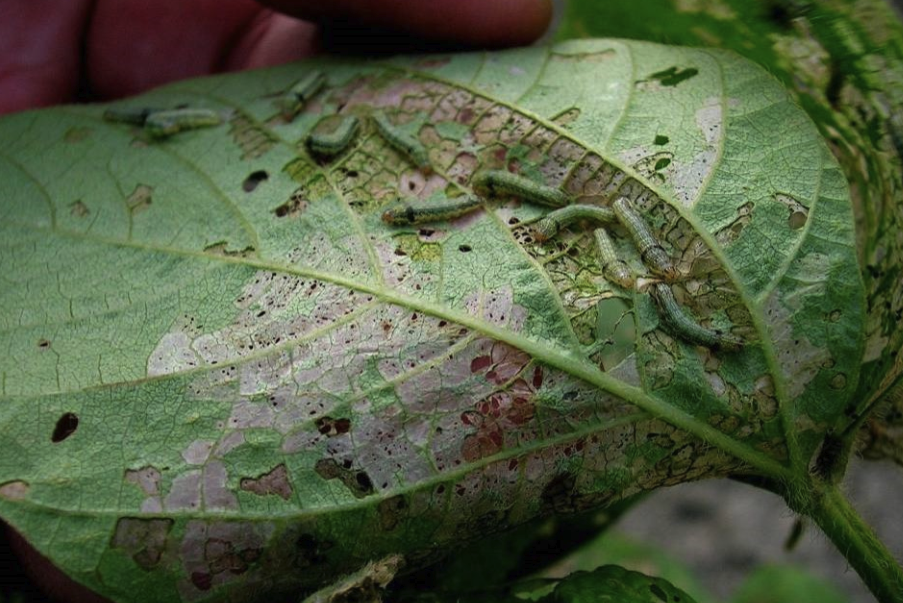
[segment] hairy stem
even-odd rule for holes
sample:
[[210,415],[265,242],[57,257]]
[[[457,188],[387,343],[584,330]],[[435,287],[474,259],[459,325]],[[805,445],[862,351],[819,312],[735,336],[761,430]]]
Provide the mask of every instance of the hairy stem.
[[823,494],[808,511],[811,516],[856,571],[880,603],[903,603],[903,570],[898,563],[836,486],[827,486]]

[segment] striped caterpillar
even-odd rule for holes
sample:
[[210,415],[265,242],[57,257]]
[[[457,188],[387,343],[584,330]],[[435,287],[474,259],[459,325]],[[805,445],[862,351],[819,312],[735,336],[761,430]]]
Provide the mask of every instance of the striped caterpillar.
[[641,258],[653,273],[670,282],[676,280],[679,276],[679,272],[662,246],[655,238],[650,228],[642,217],[633,207],[629,200],[625,197],[619,197],[613,204],[613,210],[618,219],[627,230],[638,249]]
[[679,305],[669,285],[665,283],[657,283],[652,286],[651,292],[658,306],[660,315],[667,330],[677,337],[690,343],[706,346],[715,349],[722,349],[731,351],[738,350],[744,345],[744,341],[740,338],[733,335],[704,327],[697,322],[690,314]]
[[[356,116],[350,115],[346,116],[330,116],[322,118],[311,132],[307,140],[307,146],[314,154],[326,157],[334,157],[345,151],[357,136],[360,124],[360,120]],[[338,118],[338,122],[331,131],[321,132],[325,129]]]
[[103,116],[104,121],[116,123],[124,123],[143,127],[152,137],[163,138],[187,130],[218,125],[223,122],[221,116],[213,110],[200,108],[161,109],[141,107],[139,108],[111,108],[104,111]]
[[593,231],[597,253],[605,278],[625,289],[632,289],[635,282],[635,278],[627,264],[617,256],[612,240],[604,229],[600,228]]
[[511,195],[526,201],[553,207],[563,207],[569,203],[569,196],[560,189],[537,183],[523,176],[503,170],[485,170],[475,174],[472,179],[472,185],[475,191],[491,196],[504,195]]
[[386,210],[382,216],[382,220],[387,223],[398,226],[419,224],[449,220],[459,217],[480,208],[481,204],[478,198],[472,196],[468,196],[461,200],[451,200],[441,203],[423,205],[399,204]]
[[162,110],[153,108],[141,107],[135,108],[110,108],[105,110],[102,117],[105,121],[117,123],[124,123],[143,127],[149,115]]
[[304,104],[312,98],[322,89],[326,82],[326,77],[324,73],[318,70],[314,70],[289,88],[276,102],[283,118],[287,121],[292,121],[297,114],[303,109]]
[[152,136],[159,138],[164,138],[183,131],[194,129],[219,125],[222,121],[221,116],[215,111],[208,109],[199,109],[186,108],[169,110],[155,111],[148,114],[144,122],[144,129]]
[[544,241],[553,237],[563,228],[573,223],[583,220],[608,224],[616,222],[616,217],[612,209],[591,205],[577,204],[563,207],[548,214],[534,226],[534,234],[539,241]]
[[412,136],[405,133],[389,121],[388,117],[382,111],[378,111],[373,114],[373,120],[381,137],[393,148],[411,160],[416,167],[426,174],[432,173],[432,169],[427,150],[421,142]]

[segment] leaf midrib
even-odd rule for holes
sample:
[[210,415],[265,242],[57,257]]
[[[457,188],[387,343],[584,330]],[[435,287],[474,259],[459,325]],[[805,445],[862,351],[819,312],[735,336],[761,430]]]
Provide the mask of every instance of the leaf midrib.
[[[578,354],[555,345],[537,341],[486,322],[474,316],[430,302],[410,297],[392,290],[362,283],[334,274],[310,269],[267,262],[254,259],[214,255],[105,238],[94,235],[57,229],[50,231],[55,234],[102,244],[241,266],[269,272],[277,272],[303,278],[315,279],[348,289],[372,295],[385,303],[407,308],[464,326],[475,332],[508,344],[523,351],[536,360],[559,369],[635,405],[639,408],[715,446],[773,477],[789,477],[789,469],[774,459],[743,443],[733,439],[706,423],[654,397],[647,395],[641,388],[627,384],[607,374]],[[22,226],[44,231],[51,229],[28,224]],[[180,373],[171,373],[150,379],[171,377]],[[114,387],[119,383],[108,383],[106,387]]]

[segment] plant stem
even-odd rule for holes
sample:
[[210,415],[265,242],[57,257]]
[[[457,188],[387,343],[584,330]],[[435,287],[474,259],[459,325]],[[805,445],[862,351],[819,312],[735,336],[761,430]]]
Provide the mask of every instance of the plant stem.
[[822,495],[809,510],[809,514],[845,557],[880,603],[903,603],[903,570],[891,554],[836,486],[828,486]]

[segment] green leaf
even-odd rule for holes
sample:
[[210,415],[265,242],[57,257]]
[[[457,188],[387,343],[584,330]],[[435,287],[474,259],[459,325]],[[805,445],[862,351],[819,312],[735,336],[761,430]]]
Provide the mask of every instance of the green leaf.
[[732,599],[732,603],[846,603],[848,599],[840,594],[837,590],[823,580],[817,579],[802,570],[789,566],[764,566],[759,568],[746,580]]
[[[211,108],[227,123],[155,139],[134,125],[106,122],[102,106],[74,106],[14,115],[0,121],[0,328],[5,353],[0,360],[0,514],[45,555],[80,582],[117,601],[197,601],[314,591],[389,555],[402,554],[409,569],[424,564],[454,546],[547,514],[599,507],[666,484],[740,472],[785,480],[805,475],[812,454],[856,387],[862,347],[863,302],[846,181],[811,122],[769,74],[730,53],[595,39],[500,53],[401,58],[385,62],[320,61],[178,83],[113,106]],[[479,169],[511,169],[541,184],[608,206],[616,194],[630,197],[682,274],[673,285],[682,313],[746,339],[740,352],[689,344],[663,322],[645,286],[628,292],[604,280],[589,228],[576,225],[543,244],[534,240],[531,224],[549,209],[507,197],[485,196],[481,212],[423,227],[392,227],[379,218],[400,195],[425,204],[471,192],[471,177]],[[311,158],[304,141],[321,117],[339,112],[361,117],[361,134],[346,153],[330,161]],[[431,175],[378,133],[371,117],[380,109],[428,150]],[[283,117],[285,92],[316,69],[329,80],[291,121]],[[624,229],[611,228],[617,252],[637,274],[647,273]]]
[[696,603],[693,598],[664,579],[648,576],[642,573],[628,570],[616,565],[606,565],[590,572],[577,572],[561,581],[551,595],[541,600],[553,603],[600,603],[604,602],[621,603]]
[[591,542],[571,555],[561,563],[551,568],[547,574],[560,576],[578,571],[591,571],[603,565],[616,565],[626,569],[654,575],[667,581],[688,594],[698,603],[714,603],[715,599],[699,582],[698,578],[685,563],[652,544],[636,540],[613,530],[597,537]]

